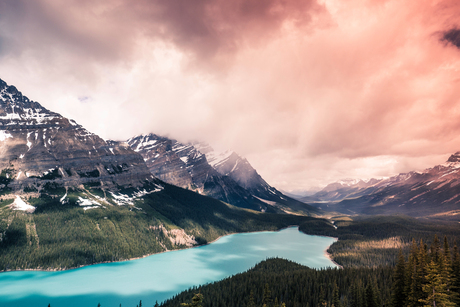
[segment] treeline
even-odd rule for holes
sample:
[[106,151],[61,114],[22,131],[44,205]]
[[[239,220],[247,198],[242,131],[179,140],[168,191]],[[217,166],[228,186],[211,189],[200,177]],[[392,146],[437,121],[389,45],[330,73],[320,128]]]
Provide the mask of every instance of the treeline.
[[334,261],[343,266],[350,267],[360,267],[364,266],[369,267],[378,266],[395,265],[398,255],[399,249],[402,249],[404,255],[408,255],[410,251],[411,242],[414,238],[417,241],[424,240],[422,241],[430,245],[436,233],[442,236],[447,236],[449,243],[452,246],[456,238],[460,238],[460,228],[458,222],[421,220],[404,216],[373,216],[371,217],[353,217],[353,221],[349,218],[335,218],[334,224],[337,228],[336,230],[329,220],[314,219],[303,222],[299,228],[303,233],[318,235],[324,235],[338,238],[338,241],[332,244],[328,250]]
[[210,284],[190,289],[162,303],[161,307],[172,307],[191,302],[196,293],[200,293],[202,297],[202,305],[208,307],[253,307],[257,306],[274,307],[280,307],[284,305],[288,307],[307,306],[311,307],[322,306],[349,307],[367,307],[388,306],[390,302],[393,270],[391,267],[365,268],[353,268],[316,270],[282,259],[276,258],[263,261],[247,272]]
[[403,307],[451,307],[460,306],[460,253],[456,243],[452,250],[446,235],[442,244],[435,234],[431,241],[430,248],[422,239],[418,245],[413,239],[407,259],[400,248],[396,266],[387,266],[334,269],[316,270],[282,259],[269,259],[260,263],[247,272],[210,284],[190,289],[164,302],[160,307],[172,307],[192,301],[198,292],[201,296],[202,305],[206,307],[225,307],[229,306],[250,307],[289,307],[306,306],[315,307],[319,306],[350,307],[381,307],[386,306]]
[[415,240],[412,243],[410,252],[407,261],[401,251],[400,251],[394,277],[392,303],[393,306],[434,306],[443,307],[458,306],[460,303],[460,255],[457,245],[455,244],[452,255],[447,238],[445,236],[442,246],[437,236],[435,236],[430,248],[422,240],[418,245]]

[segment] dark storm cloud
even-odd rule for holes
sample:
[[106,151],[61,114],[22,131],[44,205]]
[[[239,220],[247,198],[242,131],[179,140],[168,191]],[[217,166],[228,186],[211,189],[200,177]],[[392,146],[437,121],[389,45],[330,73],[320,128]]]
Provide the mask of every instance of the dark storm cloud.
[[254,0],[237,0],[233,1],[221,0],[200,0],[194,1],[172,0],[170,1],[146,1],[135,9],[145,11],[137,16],[143,15],[146,23],[153,26],[152,30],[158,34],[164,35],[175,44],[191,51],[201,58],[225,56],[234,52],[244,45],[257,44],[275,34],[277,30],[281,28],[285,22],[292,22],[297,28],[309,25],[313,15],[325,10],[313,0],[268,0],[264,1]]
[[455,46],[460,49],[460,29],[455,28],[445,32],[443,35],[443,40],[451,43]]
[[313,0],[237,0],[233,1],[219,0],[195,0],[191,1],[177,0],[99,1],[101,2],[76,0],[71,1],[41,0],[32,1],[24,0],[5,0],[0,2],[0,37],[3,42],[3,53],[20,53],[31,50],[39,51],[44,54],[60,50],[77,55],[102,60],[127,60],[141,37],[170,43],[183,50],[199,61],[210,61],[225,62],[242,47],[256,45],[274,35],[287,21],[297,27],[304,27],[310,23],[312,15],[325,10]]

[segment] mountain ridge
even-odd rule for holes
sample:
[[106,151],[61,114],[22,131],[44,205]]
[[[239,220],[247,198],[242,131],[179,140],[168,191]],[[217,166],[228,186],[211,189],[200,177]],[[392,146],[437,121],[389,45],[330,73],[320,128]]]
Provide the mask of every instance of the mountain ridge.
[[130,138],[127,142],[132,149],[142,154],[149,168],[154,175],[168,183],[195,190],[204,194],[237,206],[263,211],[280,212],[301,212],[305,214],[319,214],[319,210],[285,195],[269,185],[257,172],[246,159],[231,151],[220,153],[215,152],[208,144],[196,142],[184,144],[173,139],[151,134],[140,135]]
[[129,147],[121,143],[109,143],[84,128],[75,122],[45,108],[38,103],[27,98],[13,86],[9,86],[0,78],[0,165],[3,189],[7,186],[14,191],[35,190],[40,191],[46,184],[51,182],[64,187],[85,184],[97,184],[114,188],[118,185],[125,187],[141,187],[146,181],[154,179],[145,167],[141,157],[133,153]]
[[365,185],[361,180],[353,185],[346,186],[337,184],[331,184],[321,191],[312,196],[327,204],[320,206],[324,209],[350,214],[405,214],[416,217],[428,217],[437,218],[460,219],[460,152],[456,152],[449,157],[446,162],[421,171],[414,171],[403,173],[384,179],[371,179]]

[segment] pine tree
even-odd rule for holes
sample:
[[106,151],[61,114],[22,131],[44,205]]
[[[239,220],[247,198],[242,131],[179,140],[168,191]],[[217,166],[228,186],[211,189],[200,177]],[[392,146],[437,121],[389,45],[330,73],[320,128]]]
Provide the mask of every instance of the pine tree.
[[429,259],[427,251],[427,247],[421,239],[419,248],[417,252],[416,259],[416,265],[415,284],[413,288],[413,293],[412,293],[415,305],[416,306],[422,306],[422,302],[417,301],[424,296],[423,287],[426,283],[427,267],[428,259]]
[[421,306],[419,300],[422,294],[422,290],[421,285],[419,279],[420,273],[419,271],[420,269],[418,265],[418,255],[419,247],[418,249],[417,244],[414,239],[412,242],[411,249],[405,271],[406,278],[405,279],[406,307],[416,307]]
[[366,303],[366,307],[379,307],[375,289],[372,283],[369,283],[367,287],[366,288],[365,293]]
[[325,290],[323,286],[321,286],[320,289],[319,302],[319,306],[327,306],[326,294]]
[[254,307],[256,306],[254,298],[254,291],[252,290],[251,289],[250,294],[249,301],[247,307]]
[[456,294],[455,302],[460,306],[460,255],[458,247],[456,243],[455,243],[453,251],[452,268],[452,286],[451,290]]
[[341,307],[340,298],[337,285],[338,284],[334,283],[333,290],[332,306],[335,307]]
[[182,303],[181,305],[185,307],[202,307],[203,295],[200,293],[198,293],[194,295],[192,299],[192,303]]
[[405,268],[406,264],[405,259],[402,252],[402,249],[400,249],[398,259],[395,270],[394,277],[392,293],[391,304],[392,306],[397,307],[404,306],[407,298],[405,288]]
[[441,253],[441,250],[439,238],[435,234],[431,247],[431,258],[437,263],[439,262],[439,258]]
[[418,268],[417,279],[418,287],[417,285],[418,292],[421,296],[422,292],[423,294],[422,287],[426,282],[426,276],[427,274],[426,269],[429,261],[428,258],[427,247],[423,242],[423,240],[421,240],[417,258]]
[[272,302],[271,293],[268,283],[266,283],[264,289],[263,296],[263,300],[262,302],[263,306],[270,306],[268,305]]
[[451,255],[449,246],[447,238],[447,236],[444,236],[443,248],[444,250],[444,256],[446,264],[446,265],[451,266]]
[[447,307],[453,307],[456,305],[450,300],[450,296],[448,292],[447,285],[440,271],[439,264],[434,260],[437,258],[433,258],[430,262],[427,268],[428,275],[426,277],[428,283],[423,286],[423,290],[425,294],[425,298],[418,300],[424,304],[424,306]]
[[352,298],[351,296],[350,307],[364,307],[363,300],[363,296],[361,290],[362,289],[361,285],[353,284],[351,292]]

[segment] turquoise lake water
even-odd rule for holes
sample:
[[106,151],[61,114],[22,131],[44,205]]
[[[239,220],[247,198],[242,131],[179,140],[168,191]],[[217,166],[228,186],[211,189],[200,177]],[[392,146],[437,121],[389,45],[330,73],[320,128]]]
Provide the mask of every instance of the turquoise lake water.
[[119,307],[120,303],[124,307],[135,307],[142,300],[142,306],[153,306],[156,300],[160,303],[176,294],[193,286],[213,282],[247,270],[266,258],[279,257],[287,259],[315,268],[335,267],[335,264],[325,257],[325,251],[335,240],[334,238],[306,235],[298,231],[297,227],[292,227],[276,232],[262,232],[230,235],[223,237],[209,245],[183,250],[158,254],[135,260],[94,265],[72,270],[54,272],[28,271],[0,273],[0,306],[29,306],[71,307],[96,306],[99,302],[102,307]]

